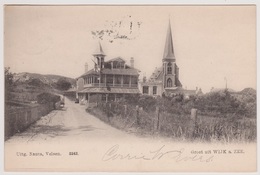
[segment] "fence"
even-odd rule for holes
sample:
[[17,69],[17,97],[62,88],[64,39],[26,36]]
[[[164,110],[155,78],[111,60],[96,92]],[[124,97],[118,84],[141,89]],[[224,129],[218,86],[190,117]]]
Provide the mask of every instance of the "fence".
[[231,119],[225,118],[197,115],[197,110],[192,108],[190,115],[181,115],[169,113],[160,109],[159,107],[156,107],[155,111],[147,111],[137,106],[126,105],[115,102],[109,103],[99,102],[96,108],[90,109],[89,112],[91,112],[102,120],[118,128],[126,130],[133,128],[138,132],[151,134],[154,133],[159,133],[159,134],[176,138],[183,140],[217,141],[230,142],[237,141],[241,141],[248,142],[256,140],[256,127],[255,120],[245,118],[241,119],[235,118]]
[[40,119],[40,117],[45,115],[47,114],[54,109],[54,104],[52,103],[47,103],[49,104],[45,104],[30,106],[18,107],[14,108],[10,108],[6,107],[5,112],[5,140],[16,133],[21,132],[27,128],[33,123]]
[[[183,117],[182,115],[181,121],[179,116],[173,116],[162,111],[157,106],[155,112],[149,112],[145,111],[142,107],[136,106],[132,106],[115,102],[108,103],[101,102],[97,104],[97,108],[103,113],[98,117],[103,120],[112,124],[114,124],[118,127],[127,129],[128,128],[135,127],[139,129],[154,132],[170,132],[174,133],[181,132],[187,128],[194,125],[194,121],[189,117]],[[178,134],[173,134],[176,135]]]

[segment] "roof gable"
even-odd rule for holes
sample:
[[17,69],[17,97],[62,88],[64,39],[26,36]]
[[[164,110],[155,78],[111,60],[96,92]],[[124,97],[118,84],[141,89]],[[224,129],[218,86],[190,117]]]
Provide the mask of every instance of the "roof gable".
[[161,66],[160,68],[156,68],[150,77],[148,81],[157,81],[162,80],[162,73],[163,69]]
[[123,63],[127,62],[121,57],[117,57],[112,59],[111,59],[105,62],[107,62],[107,63],[116,61],[117,62],[125,62]]

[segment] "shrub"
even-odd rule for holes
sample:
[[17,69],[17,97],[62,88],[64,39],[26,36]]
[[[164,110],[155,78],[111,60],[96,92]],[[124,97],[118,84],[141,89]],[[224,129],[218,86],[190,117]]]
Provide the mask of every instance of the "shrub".
[[37,87],[41,87],[45,85],[41,80],[37,78],[35,78],[31,79],[28,83],[28,85],[29,85]]
[[141,95],[138,101],[138,105],[144,109],[146,111],[150,111],[150,110],[154,111],[155,107],[157,101],[154,97],[146,95],[142,95],[142,97]]
[[49,93],[43,92],[45,93],[42,93],[38,95],[37,96],[37,101],[39,104],[43,104],[51,102],[55,103],[59,101],[60,101],[60,96]]
[[238,97],[233,95],[228,91],[224,91],[220,92],[214,92],[199,96],[190,96],[190,98],[186,98],[181,94],[176,95],[172,96],[158,97],[154,97],[146,95],[131,95],[127,99],[121,102],[128,105],[139,106],[143,108],[146,112],[155,111],[156,105],[162,110],[168,113],[181,115],[185,115],[190,114],[191,108],[197,108],[201,114],[209,116],[218,117],[229,117],[231,116],[244,117],[244,116],[252,118],[256,117],[256,96],[249,94],[244,95],[238,98]]
[[241,101],[240,101],[235,97],[231,95],[228,91],[223,91],[225,92],[216,92],[207,94],[199,97],[195,100],[194,107],[198,109],[207,115],[211,115],[212,114],[215,116],[220,116],[218,115],[225,117],[229,116],[232,114],[241,115],[239,116],[244,116],[244,115],[248,117],[249,115],[250,110],[247,110],[246,106],[247,106],[245,102]]

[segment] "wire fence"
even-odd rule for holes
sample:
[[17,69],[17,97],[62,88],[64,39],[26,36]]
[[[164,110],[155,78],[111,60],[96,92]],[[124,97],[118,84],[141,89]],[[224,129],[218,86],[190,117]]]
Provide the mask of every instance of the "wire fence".
[[162,110],[158,107],[154,110],[150,111],[145,110],[138,106],[128,105],[116,102],[99,102],[96,107],[87,110],[102,120],[108,123],[117,128],[125,130],[134,130],[139,133],[147,133],[149,134],[158,133],[161,135],[168,136],[176,138],[183,140],[195,140],[206,141],[213,142],[211,141],[234,142],[248,142],[255,141],[257,137],[256,134],[256,119],[250,119],[246,118],[238,119],[235,118],[231,119],[218,117],[203,116],[198,114],[196,109],[192,109],[190,115],[182,115],[170,113],[166,111]]

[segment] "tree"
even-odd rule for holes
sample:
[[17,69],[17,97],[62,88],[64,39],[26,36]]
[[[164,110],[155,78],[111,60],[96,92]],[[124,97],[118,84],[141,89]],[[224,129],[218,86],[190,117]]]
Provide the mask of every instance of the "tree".
[[14,74],[10,72],[10,67],[5,67],[5,97],[6,99],[10,97],[10,92],[13,90],[14,82],[13,80]]
[[69,89],[69,87],[70,89],[72,85],[71,84],[71,83],[64,78],[60,78],[57,82],[56,84],[57,88],[57,89],[62,90],[64,91]]
[[8,87],[13,85],[13,78],[14,74],[10,72],[10,67],[5,67],[5,85],[8,86]]

